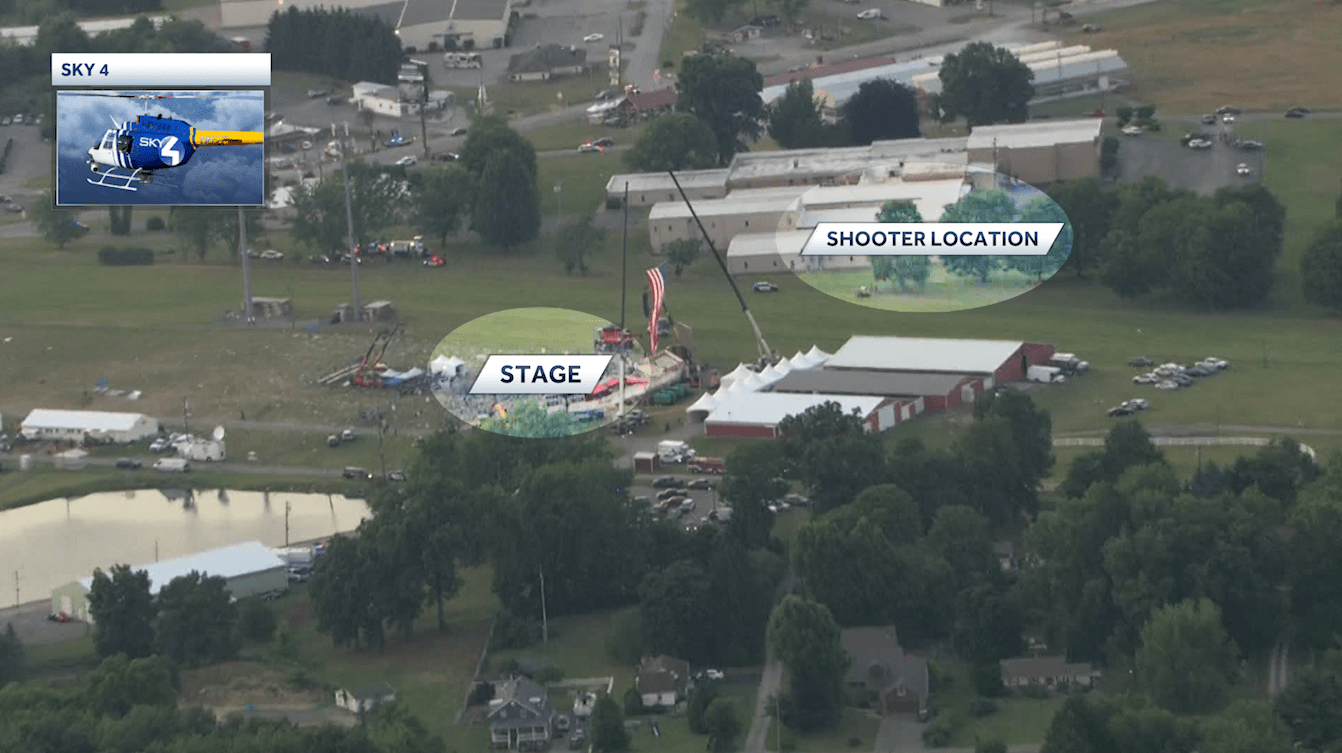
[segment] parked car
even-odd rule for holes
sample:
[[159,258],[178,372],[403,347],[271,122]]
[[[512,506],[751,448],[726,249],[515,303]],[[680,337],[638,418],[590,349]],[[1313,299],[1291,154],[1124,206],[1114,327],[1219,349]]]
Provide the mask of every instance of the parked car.
[[157,453],[165,452],[172,448],[167,438],[158,438],[153,441],[148,448],[150,452]]
[[121,469],[138,469],[142,468],[142,463],[138,459],[128,458],[118,458],[115,463],[116,468]]
[[331,94],[330,90],[318,89],[311,89],[306,92],[308,98],[313,99],[324,97]]
[[863,20],[874,20],[882,18],[883,16],[881,9],[876,8],[866,10],[862,11],[857,14],[857,18]]
[[682,490],[679,488],[666,488],[657,493],[656,498],[659,501],[665,501],[680,496],[684,496]]
[[401,469],[397,469],[388,473],[388,480],[401,482],[406,481],[408,477],[405,471]]
[[1147,400],[1138,398],[1125,401],[1122,406],[1134,411],[1146,410],[1149,406],[1149,402]]
[[603,148],[608,148],[614,145],[614,139],[608,136],[599,138],[590,143]]
[[365,469],[357,467],[345,467],[342,472],[343,478],[349,480],[368,480],[372,479],[372,474]]
[[1259,151],[1263,149],[1264,145],[1262,142],[1253,140],[1240,140],[1236,145],[1240,148],[1247,151]]
[[571,729],[571,718],[565,714],[556,716],[555,723],[556,730],[561,734],[566,733]]
[[417,165],[417,158],[412,155],[407,155],[397,160],[395,164],[396,166],[407,167]]
[[280,261],[284,259],[284,254],[275,250],[268,250],[261,253],[259,257],[263,260],[274,261]]
[[341,442],[340,436],[337,434],[332,434],[327,437],[327,443],[328,447],[335,448],[340,446]]
[[1245,163],[1241,163],[1236,166],[1236,173],[1238,176],[1245,177],[1251,176],[1253,173],[1252,169]]
[[347,428],[340,433],[341,442],[348,442],[356,440],[358,436],[353,429]]
[[325,99],[328,106],[337,106],[345,102],[345,98],[336,94]]
[[800,506],[805,507],[811,505],[811,500],[803,495],[794,493],[786,494],[783,501],[790,506]]
[[0,126],[7,126],[11,124],[11,117],[6,116],[0,119]]
[[1308,114],[1309,110],[1302,108],[1292,108],[1285,113],[1286,118],[1298,119],[1303,118]]
[[1121,129],[1121,131],[1124,135],[1133,136],[1140,136],[1144,131],[1143,127],[1136,125],[1130,125]]
[[1238,115],[1243,113],[1243,109],[1237,106],[1224,105],[1216,110],[1216,114],[1220,116],[1228,115]]
[[569,735],[568,742],[568,748],[571,750],[579,750],[585,745],[587,738],[585,731],[580,727]]
[[593,33],[585,36],[582,40],[586,43],[592,43],[600,41],[604,39],[604,35],[600,33]]
[[705,477],[693,479],[688,483],[686,488],[694,490],[708,490],[715,489],[717,480]]
[[578,153],[600,153],[604,151],[604,148],[593,143],[586,143],[578,146]]
[[1154,365],[1154,361],[1148,357],[1142,356],[1130,358],[1129,361],[1129,365],[1136,367],[1149,367]]
[[1217,121],[1216,115],[1212,114],[1208,114],[1201,117],[1201,123],[1205,125],[1215,125]]
[[450,136],[457,137],[463,136],[467,135],[468,129],[467,127],[459,127],[454,129],[450,132]]
[[760,281],[762,282],[757,282],[752,285],[752,291],[759,293],[768,293],[779,292],[780,288],[773,283]]
[[386,145],[388,148],[392,148],[409,144],[412,140],[403,134],[395,133],[387,140]]
[[665,489],[678,489],[683,487],[685,481],[675,476],[663,476],[654,480],[652,484],[652,488]]
[[1110,417],[1123,417],[1132,415],[1134,411],[1128,407],[1122,406],[1114,407],[1108,410],[1107,415]]
[[440,162],[456,162],[460,159],[459,154],[452,152],[445,152],[433,156],[433,160]]
[[445,266],[446,263],[444,258],[436,254],[433,254],[427,259],[423,261],[423,266],[430,267],[440,267]]

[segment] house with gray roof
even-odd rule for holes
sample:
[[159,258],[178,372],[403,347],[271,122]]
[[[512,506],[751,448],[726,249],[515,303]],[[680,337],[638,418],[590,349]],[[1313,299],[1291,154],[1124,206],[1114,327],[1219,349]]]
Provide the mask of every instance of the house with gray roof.
[[929,689],[929,672],[926,660],[906,653],[899,644],[894,626],[850,628],[841,633],[842,646],[852,659],[845,681],[850,693],[882,714],[904,712],[926,713]]
[[587,70],[587,50],[574,46],[563,46],[556,44],[538,45],[535,49],[512,56],[508,68],[509,79],[514,82],[545,81],[559,77],[579,74]]
[[553,734],[556,713],[549,704],[547,689],[523,676],[515,676],[505,681],[496,683],[496,696],[491,700],[487,720],[490,727],[491,746],[496,749],[507,749],[523,751],[545,750]]
[[1003,685],[1011,689],[1034,686],[1049,689],[1058,689],[1076,685],[1091,686],[1099,680],[1101,673],[1088,663],[1069,663],[1064,656],[1047,656],[1006,659],[1001,661]]
[[687,697],[693,685],[688,662],[662,655],[655,657],[646,657],[641,661],[636,673],[635,685],[645,707],[671,707]]

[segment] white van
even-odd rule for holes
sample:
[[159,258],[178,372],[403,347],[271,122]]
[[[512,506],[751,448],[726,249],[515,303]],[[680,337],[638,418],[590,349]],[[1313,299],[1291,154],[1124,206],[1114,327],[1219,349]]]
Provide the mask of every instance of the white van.
[[189,471],[190,464],[188,460],[181,458],[161,458],[153,464],[153,469],[166,473],[184,473]]

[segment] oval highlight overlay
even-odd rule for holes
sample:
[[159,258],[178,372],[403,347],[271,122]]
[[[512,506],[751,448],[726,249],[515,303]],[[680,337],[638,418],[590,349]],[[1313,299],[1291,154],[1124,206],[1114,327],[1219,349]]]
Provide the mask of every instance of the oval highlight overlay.
[[[783,215],[770,245],[765,235],[754,260],[747,244],[742,244],[742,268],[746,274],[791,271],[802,281],[835,298],[873,308],[904,312],[946,312],[977,308],[1008,300],[1031,290],[1055,274],[1067,260],[1072,246],[1072,228],[1063,210],[1041,190],[1006,175],[968,164],[907,162],[872,167],[828,185],[810,189]],[[1001,230],[1004,223],[1039,228],[1049,225],[1057,235],[1050,246],[1045,239],[1033,254],[992,253],[1011,246],[1006,243],[974,247],[971,239],[992,237],[990,224]],[[972,223],[972,234],[954,227],[954,223]],[[958,253],[942,241],[958,241]],[[1053,237],[1047,232],[1026,237]],[[1011,231],[1013,243],[1022,234]]]
[[468,322],[447,335],[434,350],[430,366],[435,375],[433,395],[451,414],[470,425],[502,435],[530,438],[550,438],[568,436],[605,427],[619,418],[621,394],[626,406],[632,406],[647,388],[648,363],[637,340],[608,321],[583,312],[553,308],[522,308],[493,313]]

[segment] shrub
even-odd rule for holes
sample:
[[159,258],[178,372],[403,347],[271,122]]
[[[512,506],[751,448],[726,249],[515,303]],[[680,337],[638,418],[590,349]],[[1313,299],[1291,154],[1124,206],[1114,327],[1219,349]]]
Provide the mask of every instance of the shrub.
[[642,697],[636,688],[631,687],[626,692],[623,697],[624,712],[626,717],[639,716],[643,714],[647,711],[642,701]]
[[151,231],[161,231],[165,229],[165,221],[160,217],[154,216],[147,219],[146,224],[146,230]]
[[489,703],[495,697],[495,687],[493,683],[487,682],[480,682],[475,684],[468,700],[468,705],[484,705]]
[[986,698],[979,698],[972,702],[969,709],[971,714],[978,719],[992,715],[998,711],[998,705],[996,702]]
[[928,747],[937,748],[946,747],[949,743],[952,736],[952,731],[948,724],[943,720],[937,720],[925,728],[923,734],[924,742]]
[[305,669],[297,669],[292,671],[287,675],[286,679],[289,685],[298,690],[306,691],[319,689],[322,685],[321,681],[311,675]]
[[1044,687],[1038,686],[1027,686],[1020,689],[1019,694],[1022,698],[1039,699],[1045,699],[1049,697],[1049,693]]
[[139,248],[118,248],[109,246],[99,250],[98,259],[100,264],[111,266],[154,265],[154,253],[151,249]]
[[539,621],[531,618],[517,616],[505,610],[499,613],[494,628],[491,649],[496,650],[504,650],[526,648],[540,641],[542,634],[542,627]]
[[278,625],[273,611],[267,603],[254,599],[243,600],[239,611],[238,626],[239,635],[246,640],[259,643],[268,643],[274,636]]
[[546,666],[541,668],[534,673],[533,680],[537,683],[543,685],[550,683],[562,681],[564,674],[563,670],[557,667],[551,666]]

